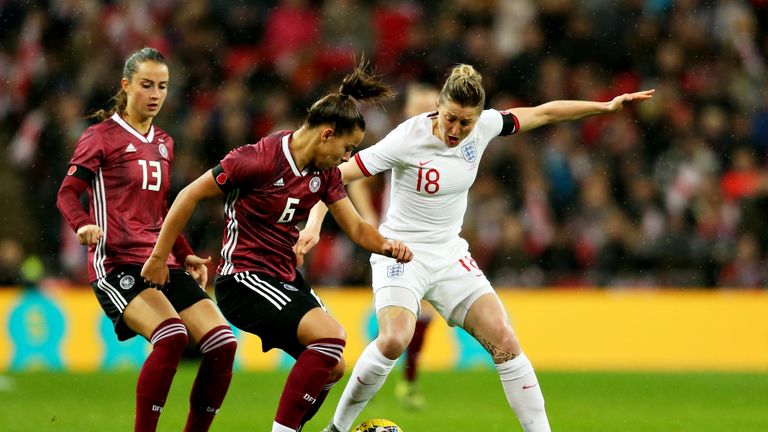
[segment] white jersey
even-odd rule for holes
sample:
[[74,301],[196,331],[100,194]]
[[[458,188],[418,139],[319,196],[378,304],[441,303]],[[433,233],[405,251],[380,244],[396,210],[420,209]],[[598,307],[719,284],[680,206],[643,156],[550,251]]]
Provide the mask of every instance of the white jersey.
[[416,243],[443,243],[455,239],[460,232],[467,203],[467,194],[476,177],[481,157],[490,141],[497,136],[515,133],[518,129],[517,119],[509,113],[491,109],[483,111],[471,133],[457,147],[451,148],[432,134],[433,120],[438,113],[423,113],[402,123],[379,142],[355,155],[355,160],[365,175],[370,176],[391,169],[390,205],[380,231],[385,237]]

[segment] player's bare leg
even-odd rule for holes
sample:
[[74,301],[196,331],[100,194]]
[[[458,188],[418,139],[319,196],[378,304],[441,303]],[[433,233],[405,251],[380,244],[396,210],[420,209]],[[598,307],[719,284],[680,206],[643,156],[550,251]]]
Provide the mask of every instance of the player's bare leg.
[[515,412],[525,432],[549,432],[550,428],[544,406],[543,395],[531,363],[522,351],[520,344],[509,322],[504,308],[496,293],[490,293],[482,296],[470,307],[463,326],[491,355],[499,373],[504,391],[509,404]]
[[335,412],[333,420],[326,430],[348,431],[361,411],[382,386],[400,356],[404,352],[411,340],[415,328],[416,316],[410,310],[397,306],[389,306],[380,310],[377,315],[379,327],[379,336],[366,347],[354,367]]

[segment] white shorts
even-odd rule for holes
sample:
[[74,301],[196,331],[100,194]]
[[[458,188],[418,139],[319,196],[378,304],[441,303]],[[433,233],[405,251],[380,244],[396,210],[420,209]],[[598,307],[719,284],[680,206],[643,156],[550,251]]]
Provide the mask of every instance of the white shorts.
[[375,254],[371,256],[372,276],[375,309],[378,311],[387,306],[398,306],[408,309],[418,316],[420,312],[420,300],[424,299],[430,302],[450,326],[462,326],[467,313],[472,304],[482,295],[495,292],[480,268],[477,267],[469,252],[467,243],[461,237],[447,244],[407,243],[414,254],[414,259],[406,264],[398,264],[394,259]]

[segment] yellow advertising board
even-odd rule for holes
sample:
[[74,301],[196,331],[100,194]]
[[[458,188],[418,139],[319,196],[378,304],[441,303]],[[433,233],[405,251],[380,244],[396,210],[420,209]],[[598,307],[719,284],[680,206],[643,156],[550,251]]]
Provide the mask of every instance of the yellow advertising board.
[[[768,291],[686,290],[500,290],[499,292],[526,352],[538,370],[719,370],[768,371]],[[140,367],[150,345],[139,337],[120,343],[89,288],[64,290],[50,293],[10,289],[0,290],[0,370],[29,370],[42,369],[83,371]],[[429,327],[421,360],[425,369],[442,370],[493,366],[490,359],[479,344],[461,329],[449,327],[437,316]],[[377,331],[369,289],[326,288],[316,290],[332,312],[346,328],[348,336],[346,360],[350,367]],[[292,359],[276,349],[263,354],[259,338],[235,329],[239,342],[237,368],[248,370],[264,370],[290,367]]]

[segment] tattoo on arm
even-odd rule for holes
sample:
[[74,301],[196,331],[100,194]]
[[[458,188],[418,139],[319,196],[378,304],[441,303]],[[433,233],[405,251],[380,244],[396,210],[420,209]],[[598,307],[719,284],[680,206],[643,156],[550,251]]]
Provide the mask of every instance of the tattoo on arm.
[[495,363],[499,364],[516,358],[519,355],[517,354],[505,351],[488,340],[481,335],[474,331],[470,331],[470,333],[484,348],[492,357]]

